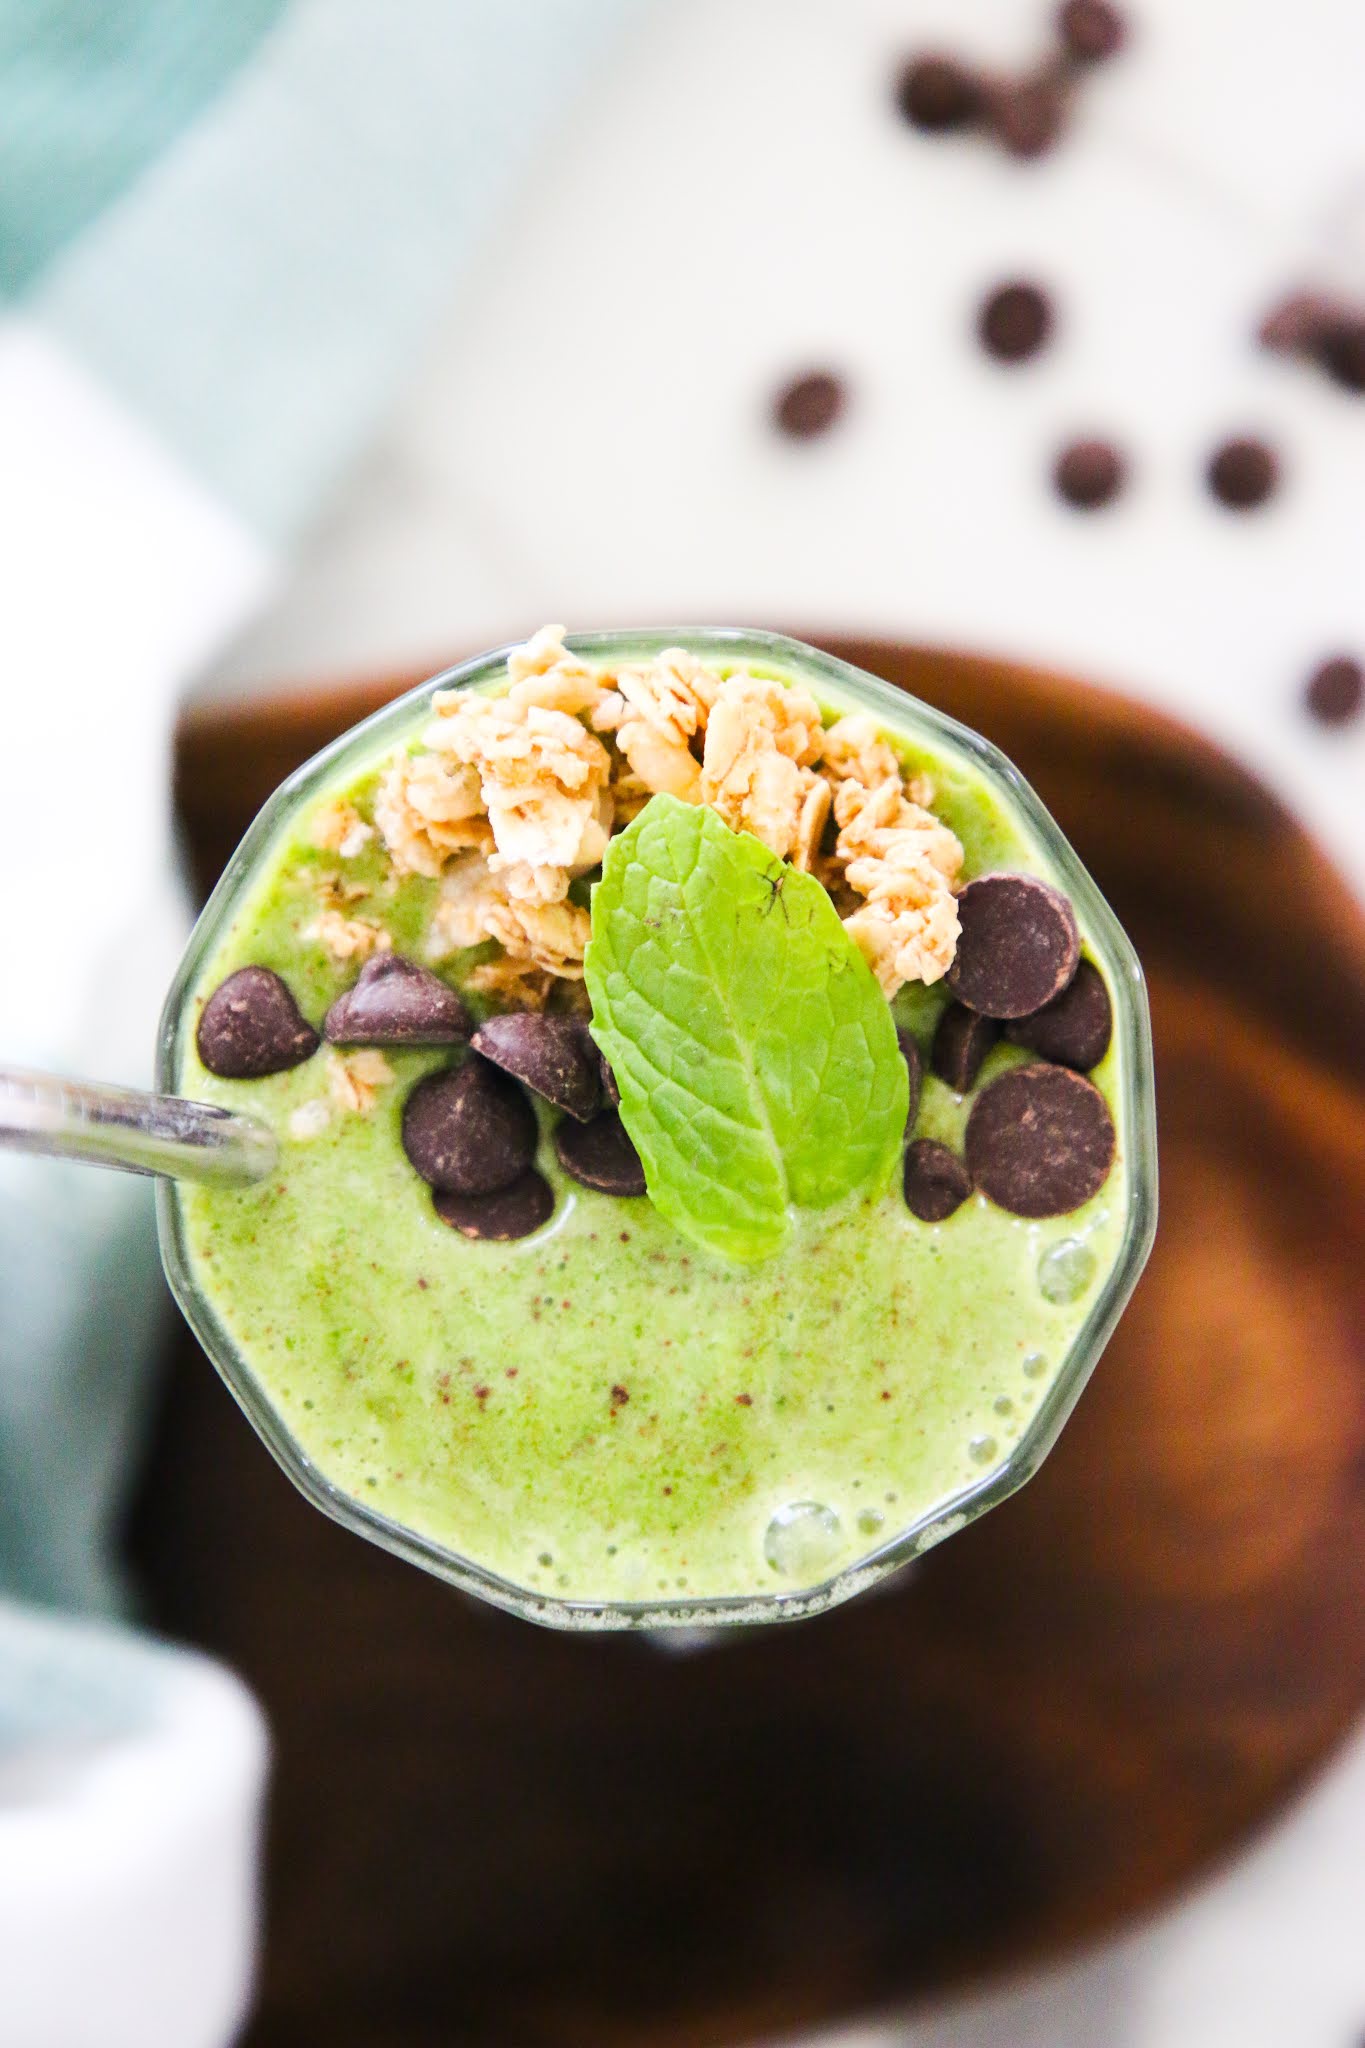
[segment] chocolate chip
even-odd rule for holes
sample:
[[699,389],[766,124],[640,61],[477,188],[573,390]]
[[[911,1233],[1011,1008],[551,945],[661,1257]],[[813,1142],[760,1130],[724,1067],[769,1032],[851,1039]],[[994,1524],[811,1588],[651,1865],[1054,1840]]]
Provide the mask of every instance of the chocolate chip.
[[786,436],[801,439],[818,437],[830,429],[843,411],[846,400],[845,387],[835,375],[826,371],[815,371],[793,380],[780,390],[772,402],[773,423]]
[[908,1028],[897,1026],[897,1039],[908,1070],[909,1090],[906,1131],[912,1130],[917,1114],[922,1091],[923,1073],[923,1060],[917,1040]]
[[509,1241],[526,1237],[549,1221],[554,1209],[554,1193],[545,1178],[532,1168],[506,1186],[490,1194],[473,1196],[438,1190],[433,1192],[433,1206],[440,1219],[469,1239],[489,1241]]
[[1259,330],[1259,338],[1263,346],[1281,353],[1304,353],[1314,351],[1335,318],[1337,309],[1332,301],[1317,293],[1297,292],[1278,303],[1264,319]]
[[1206,475],[1208,488],[1217,499],[1230,509],[1245,510],[1259,506],[1273,493],[1279,478],[1279,463],[1274,453],[1265,443],[1249,438],[1233,438],[1221,444],[1209,459]]
[[948,1147],[934,1140],[920,1139],[909,1145],[904,1161],[904,1194],[907,1205],[915,1216],[928,1223],[941,1222],[954,1213],[971,1192],[972,1184],[966,1165]]
[[1104,0],[1065,0],[1057,14],[1057,30],[1067,54],[1077,62],[1094,63],[1109,59],[1122,47],[1126,34],[1126,23],[1119,11]]
[[1008,153],[1023,161],[1037,158],[1051,148],[1060,136],[1065,121],[1066,99],[1061,83],[1050,70],[1034,76],[997,82],[986,88],[984,99],[984,118],[991,133]]
[[260,966],[246,966],[229,975],[208,998],[198,1024],[196,1040],[200,1060],[209,1071],[221,1077],[239,1079],[259,1078],[292,1068],[310,1057],[319,1048],[319,1036],[302,1016],[287,985],[275,972]]
[[967,1165],[974,1184],[1000,1207],[1023,1217],[1039,1218],[1068,1213],[1090,1199],[1105,1182],[1113,1163],[1116,1143],[1113,1123],[1105,1100],[1093,1083],[1068,1069],[1039,1062],[1015,1068],[989,1083],[976,1098],[967,1125],[965,1144]]
[[612,1069],[604,1055],[599,1055],[600,1061],[602,1091],[607,1103],[613,1107],[619,1107],[620,1101],[619,1088]]
[[536,1147],[538,1125],[529,1101],[513,1080],[474,1053],[460,1067],[440,1071],[421,1080],[407,1098],[402,1117],[402,1145],[408,1159],[424,1180],[439,1190],[468,1195],[487,1195],[508,1186],[531,1167]]
[[974,1085],[983,1060],[1000,1036],[1001,1027],[995,1019],[981,1014],[955,1001],[940,1016],[931,1051],[931,1063],[934,1073],[959,1095],[969,1092]]
[[1098,509],[1112,501],[1123,487],[1126,471],[1124,459],[1114,445],[1103,440],[1090,438],[1078,440],[1067,445],[1059,454],[1054,465],[1053,480],[1059,495],[1074,508],[1086,510]]
[[1365,317],[1339,312],[1324,327],[1318,340],[1316,352],[1323,366],[1336,382],[1344,388],[1355,393],[1365,392]]
[[1346,724],[1358,716],[1365,701],[1365,673],[1360,662],[1346,656],[1339,656],[1322,663],[1309,679],[1305,691],[1305,704],[1311,715],[1321,723],[1331,726]]
[[1057,997],[1030,1016],[1010,1022],[1006,1027],[1006,1038],[1052,1061],[1082,1073],[1090,1071],[1106,1053],[1112,1034],[1112,1005],[1103,976],[1092,963],[1082,958],[1069,985]]
[[998,286],[984,301],[979,311],[977,325],[979,338],[986,351],[998,360],[1011,363],[1030,358],[1043,347],[1052,332],[1053,316],[1049,300],[1039,287],[1023,280]]
[[521,1011],[488,1018],[476,1031],[471,1042],[477,1052],[526,1084],[532,1091],[580,1121],[587,1121],[600,1107],[602,1095],[601,1067],[598,1053],[581,1018]]
[[927,133],[943,133],[964,128],[979,116],[982,104],[981,83],[975,74],[952,58],[931,54],[914,59],[905,65],[898,80],[896,98],[900,112],[911,125]]
[[603,1110],[588,1123],[560,1122],[554,1133],[555,1148],[562,1166],[570,1176],[587,1187],[618,1196],[644,1196],[646,1189],[644,1170],[634,1146],[615,1110]]
[[365,964],[355,985],[336,999],[324,1019],[323,1034],[331,1042],[344,1045],[397,1046],[429,1046],[455,1043],[468,1037],[473,1023],[459,994],[427,969],[397,953],[376,954]]
[[1365,313],[1324,294],[1310,291],[1294,293],[1276,305],[1263,321],[1258,335],[1264,346],[1279,352],[1306,356],[1316,361],[1341,387],[1357,393],[1365,391]]
[[1005,873],[983,876],[969,883],[957,899],[961,931],[956,954],[945,981],[959,1002],[992,1018],[1008,1019],[1030,1015],[1062,992],[1075,972],[1079,956],[1079,937],[1074,914],[1067,898],[1043,880],[1028,874]]

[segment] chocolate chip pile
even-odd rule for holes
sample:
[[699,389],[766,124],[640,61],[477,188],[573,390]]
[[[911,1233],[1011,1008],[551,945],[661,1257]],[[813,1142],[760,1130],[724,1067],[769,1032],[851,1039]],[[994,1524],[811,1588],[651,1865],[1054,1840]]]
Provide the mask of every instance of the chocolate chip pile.
[[290,1069],[311,1058],[324,1040],[333,1045],[395,1048],[467,1046],[461,1062],[426,1076],[412,1088],[403,1107],[400,1138],[409,1163],[433,1191],[433,1206],[440,1219],[470,1239],[511,1240],[528,1235],[548,1221],[554,1210],[554,1190],[534,1165],[540,1131],[529,1090],[565,1114],[552,1137],[562,1170],[588,1188],[627,1198],[645,1195],[644,1170],[614,1106],[619,1100],[613,1078],[580,1018],[534,1012],[494,1015],[476,1028],[460,995],[427,968],[390,951],[374,956],[327,1012],[321,1036],[307,1024],[285,982],[269,968],[248,965],[227,977],[206,1002],[197,1031],[198,1054],[207,1070],[226,1079],[255,1079]]
[[1127,35],[1124,17],[1106,0],[1065,0],[1054,20],[1054,46],[1032,67],[1016,75],[998,76],[947,54],[931,53],[912,58],[899,77],[896,96],[901,115],[913,126],[930,134],[976,131],[1016,158],[1028,160],[1044,154],[1060,140],[1079,84],[1093,66],[1117,54]]
[[[972,1092],[987,1052],[1003,1037],[1038,1056],[999,1075],[981,1090],[968,1115],[963,1159],[934,1139],[915,1139],[906,1150],[904,1198],[915,1217],[933,1224],[949,1218],[975,1189],[1012,1214],[1037,1219],[1069,1213],[1100,1191],[1113,1165],[1116,1143],[1113,1121],[1101,1092],[1085,1077],[1109,1048],[1113,1012],[1103,976],[1080,952],[1079,934],[1070,901],[1050,885],[1032,875],[1000,873],[970,882],[957,898],[962,933],[947,983],[954,999],[940,1015],[929,1056],[933,1072],[960,1096]],[[921,1061],[917,1043],[904,1031],[900,1041],[910,1069],[912,1130],[921,1091]]]
[[[527,1236],[548,1221],[554,1210],[553,1188],[535,1166],[540,1133],[531,1094],[563,1113],[551,1136],[560,1167],[583,1186],[625,1199],[646,1194],[643,1166],[619,1115],[615,1081],[581,1017],[529,1011],[493,1015],[476,1027],[460,995],[428,969],[390,951],[373,956],[326,1014],[321,1035],[308,1024],[284,980],[262,965],[238,968],[211,994],[200,1017],[196,1045],[205,1068],[224,1079],[257,1079],[301,1065],[325,1042],[341,1047],[465,1047],[460,1060],[417,1081],[402,1106],[401,1143],[410,1165],[431,1188],[437,1217],[470,1239],[507,1241]],[[987,1084],[971,1107],[962,1159],[936,1140],[912,1139],[905,1154],[904,1191],[911,1212],[926,1222],[943,1222],[975,1189],[1015,1215],[1038,1218],[1068,1213],[1099,1191],[1114,1161],[1115,1131],[1105,1099],[1086,1076],[1107,1050],[1112,1028],[1111,1002],[1100,971],[1082,958],[1072,905],[1056,889],[1032,875],[1002,873],[970,881],[957,898],[962,935],[946,982],[954,999],[940,1017],[930,1055],[932,1070],[960,1095],[972,1091],[986,1055],[1002,1035],[1038,1056]],[[897,1034],[910,1079],[906,1137],[911,1140],[922,1089],[922,1058],[914,1035],[902,1028]]]

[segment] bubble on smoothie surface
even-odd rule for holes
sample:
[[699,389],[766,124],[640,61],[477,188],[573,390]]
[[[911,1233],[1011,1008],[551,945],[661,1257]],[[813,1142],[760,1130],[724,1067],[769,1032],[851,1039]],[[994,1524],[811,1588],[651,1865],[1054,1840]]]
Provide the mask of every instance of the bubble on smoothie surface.
[[830,1566],[840,1550],[842,1530],[838,1516],[828,1506],[812,1501],[802,1501],[787,1505],[777,1511],[769,1522],[764,1539],[764,1555],[771,1569],[781,1576],[808,1581],[818,1576]]
[[1026,1355],[1022,1362],[1022,1370],[1025,1376],[1031,1379],[1041,1379],[1048,1371],[1048,1361],[1044,1354],[1034,1351]]
[[998,1446],[996,1438],[989,1434],[972,1437],[968,1447],[969,1455],[974,1463],[984,1465],[992,1461],[997,1454]]
[[860,1511],[856,1519],[856,1525],[859,1533],[865,1536],[874,1536],[884,1525],[884,1518],[878,1510],[871,1508],[866,1508]]
[[1092,1283],[1096,1268],[1095,1254],[1082,1239],[1066,1237],[1042,1253],[1037,1270],[1039,1287],[1045,1299],[1056,1305],[1070,1304],[1078,1301]]

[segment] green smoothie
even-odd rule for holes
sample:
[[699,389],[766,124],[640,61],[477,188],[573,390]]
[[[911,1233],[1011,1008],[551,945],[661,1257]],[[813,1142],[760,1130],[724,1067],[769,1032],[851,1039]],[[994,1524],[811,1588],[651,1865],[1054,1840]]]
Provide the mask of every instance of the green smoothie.
[[[649,1196],[603,1192],[566,1173],[551,1138],[562,1112],[529,1093],[540,1130],[534,1165],[554,1195],[549,1220],[513,1240],[467,1236],[444,1220],[405,1151],[404,1109],[422,1078],[475,1058],[460,1044],[321,1047],[285,1070],[235,1079],[208,1070],[195,1031],[212,992],[247,965],[279,975],[310,1025],[354,984],[365,961],[392,952],[423,965],[465,998],[474,1020],[527,1003],[583,1014],[582,980],[513,958],[493,939],[452,947],[445,866],[426,874],[398,862],[374,820],[432,715],[428,689],[309,771],[216,901],[175,1021],[173,1085],[185,1094],[261,1117],[279,1136],[279,1170],[249,1189],[182,1185],[168,1195],[182,1287],[249,1409],[312,1491],[357,1504],[366,1527],[507,1603],[554,1621],[635,1607],[696,1618],[696,1603],[738,1603],[858,1587],[864,1561],[904,1557],[946,1534],[983,1493],[1002,1494],[1040,1455],[1142,1262],[1132,1204],[1146,1133],[1133,1127],[1136,984],[1104,908],[1065,871],[1037,811],[948,727],[889,691],[877,699],[878,737],[962,848],[956,887],[998,872],[1039,877],[1070,896],[1084,958],[1103,980],[1119,1025],[1089,1077],[1114,1120],[1114,1160],[1097,1191],[1061,1215],[1013,1214],[976,1187],[940,1222],[912,1213],[899,1173],[826,1208],[793,1208],[781,1250],[752,1260],[725,1256],[674,1226]],[[925,1074],[911,1134],[962,1155],[972,1106],[999,1076],[1037,1061],[1029,1046],[998,1037],[964,1093],[932,1071],[933,1038],[952,995],[942,979],[900,985],[890,1007],[918,1045]],[[747,659],[747,670],[815,694],[824,727],[868,706],[827,666],[814,675],[791,659]],[[574,875],[561,908],[588,912],[598,869]],[[725,647],[708,657],[722,677],[742,661]],[[480,683],[498,696],[505,668]],[[454,847],[450,865],[483,856]]]

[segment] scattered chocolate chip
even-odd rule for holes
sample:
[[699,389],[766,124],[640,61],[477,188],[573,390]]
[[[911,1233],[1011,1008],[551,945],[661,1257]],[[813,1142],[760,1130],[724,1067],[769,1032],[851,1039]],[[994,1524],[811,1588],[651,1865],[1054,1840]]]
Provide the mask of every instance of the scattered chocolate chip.
[[1336,309],[1333,302],[1319,293],[1297,292],[1280,301],[1263,320],[1258,334],[1262,345],[1275,352],[1289,353],[1312,352],[1333,319]]
[[1323,662],[1312,675],[1305,688],[1305,704],[1311,715],[1321,723],[1331,726],[1346,724],[1360,714],[1365,698],[1365,673],[1360,662],[1346,656],[1339,656]]
[[1007,1038],[1049,1060],[1082,1073],[1089,1072],[1106,1053],[1112,1034],[1112,1006],[1103,976],[1090,961],[1082,959],[1069,985],[1049,1003],[1031,1015],[1011,1021],[1006,1027]]
[[1001,1026],[995,1019],[979,1013],[958,1002],[953,1002],[941,1014],[931,1050],[931,1063],[934,1073],[959,1095],[969,1092],[974,1085],[983,1060],[1000,1036]]
[[1342,387],[1354,393],[1365,393],[1365,317],[1341,312],[1326,324],[1317,344],[1318,357],[1330,376]]
[[923,1075],[923,1060],[917,1040],[908,1028],[897,1026],[897,1037],[901,1052],[907,1066],[909,1079],[909,1093],[906,1126],[907,1133],[912,1129],[917,1116],[922,1089]]
[[957,1001],[992,1018],[1007,1019],[1030,1015],[1059,994],[1070,981],[1079,961],[1079,934],[1068,898],[1036,876],[1016,873],[988,874],[969,883],[957,898],[961,930],[956,954],[945,981]]
[[1018,362],[1034,355],[1045,345],[1052,331],[1053,317],[1051,304],[1041,288],[1025,281],[1015,281],[997,287],[983,302],[978,313],[977,330],[982,345],[989,354],[1003,362]]
[[971,1192],[972,1184],[966,1165],[948,1147],[934,1140],[920,1139],[909,1145],[904,1161],[904,1194],[907,1205],[916,1217],[928,1223],[941,1222],[954,1213]]
[[530,1168],[506,1186],[489,1194],[473,1196],[434,1189],[433,1206],[440,1219],[469,1239],[489,1241],[509,1241],[526,1237],[549,1221],[554,1209],[554,1194],[548,1182],[538,1171]]
[[319,1048],[319,1036],[302,1016],[287,985],[275,972],[260,966],[246,966],[229,975],[208,998],[198,1024],[196,1038],[199,1057],[208,1070],[221,1078],[254,1079],[290,1069],[310,1057]]
[[1319,292],[1294,293],[1275,306],[1263,321],[1258,335],[1264,346],[1281,353],[1298,354],[1314,360],[1342,387],[1356,393],[1365,392],[1365,312]]
[[1105,0],[1065,0],[1057,14],[1057,32],[1068,55],[1079,63],[1101,62],[1115,55],[1123,45],[1127,26],[1123,15]]
[[1233,438],[1221,444],[1210,458],[1206,473],[1208,488],[1219,501],[1230,509],[1247,510],[1259,506],[1273,493],[1279,478],[1279,463],[1272,449],[1262,442],[1249,438]]
[[901,115],[913,126],[927,133],[942,133],[963,129],[979,116],[983,102],[979,77],[952,58],[931,54],[914,59],[905,65],[898,80],[896,98]]
[[844,409],[846,401],[846,390],[839,378],[827,371],[815,371],[793,380],[780,390],[773,401],[772,414],[774,425],[787,436],[800,439],[815,438],[827,432],[835,423]]
[[449,1044],[468,1038],[473,1023],[459,994],[427,969],[398,953],[376,954],[365,964],[355,985],[336,999],[324,1019],[323,1034],[330,1042],[345,1045],[396,1046],[427,1046]]
[[615,1110],[603,1110],[588,1123],[560,1122],[554,1133],[555,1148],[562,1166],[570,1176],[587,1187],[618,1196],[644,1196],[646,1189],[644,1170],[634,1146]]
[[402,1144],[409,1161],[426,1182],[444,1192],[483,1196],[507,1187],[531,1167],[538,1137],[535,1114],[522,1090],[504,1073],[474,1053],[459,1067],[428,1075],[409,1093],[402,1115]]
[[1023,1217],[1040,1218],[1071,1212],[1097,1193],[1109,1174],[1115,1155],[1115,1130],[1105,1099],[1090,1081],[1068,1069],[1039,1062],[1012,1069],[988,1084],[977,1097],[967,1123],[965,1146],[967,1166],[975,1185],[1000,1207]]
[[526,1084],[532,1091],[580,1121],[587,1121],[602,1104],[601,1060],[581,1018],[522,1011],[489,1017],[473,1035],[473,1049]]
[[1053,479],[1059,495],[1074,508],[1085,510],[1097,509],[1112,501],[1123,487],[1126,471],[1124,459],[1113,444],[1094,438],[1073,441],[1059,453],[1054,466]]
[[601,1074],[602,1091],[607,1103],[613,1107],[619,1107],[620,1099],[619,1089],[612,1069],[604,1055],[599,1055]]
[[1050,68],[1030,77],[993,82],[984,91],[984,119],[990,133],[1009,154],[1021,160],[1032,160],[1047,152],[1058,140],[1065,121],[1066,95],[1061,81]]

